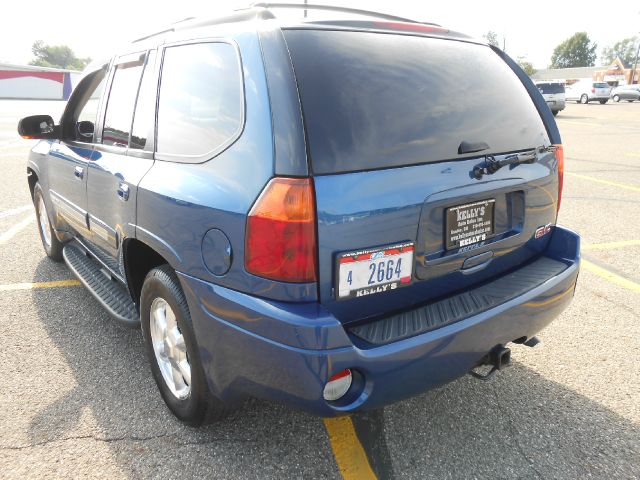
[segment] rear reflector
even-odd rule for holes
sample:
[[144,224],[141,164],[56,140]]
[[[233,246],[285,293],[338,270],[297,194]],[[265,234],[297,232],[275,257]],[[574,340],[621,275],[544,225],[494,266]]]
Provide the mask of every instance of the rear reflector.
[[344,370],[332,376],[324,387],[323,396],[326,401],[334,401],[343,397],[349,389],[352,383],[352,373],[350,369],[344,369]]
[[554,146],[558,167],[558,190],[557,211],[559,211],[562,197],[563,187],[564,165],[564,156],[563,147],[560,143]]
[[274,178],[267,184],[248,215],[245,242],[245,268],[249,273],[274,280],[286,282],[316,282],[316,240],[315,223],[316,219],[313,187],[311,179]]

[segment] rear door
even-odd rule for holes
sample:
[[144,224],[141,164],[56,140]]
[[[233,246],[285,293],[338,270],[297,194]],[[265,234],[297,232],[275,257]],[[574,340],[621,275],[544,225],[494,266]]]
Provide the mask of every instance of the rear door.
[[87,191],[91,241],[103,251],[116,267],[123,239],[135,235],[137,185],[153,164],[153,133],[157,80],[155,65],[155,51],[147,52],[140,52],[118,58],[112,68],[110,86],[94,158],[90,163]]
[[[528,92],[509,66],[487,46],[438,38],[366,32],[287,30],[285,36],[291,55],[300,94],[316,196],[318,221],[319,288],[321,302],[343,322],[359,321],[417,305],[447,295],[514,269],[536,256],[545,248],[548,237],[534,234],[539,228],[556,221],[558,188],[556,159],[544,124]],[[484,170],[490,160],[526,159],[491,173]]]

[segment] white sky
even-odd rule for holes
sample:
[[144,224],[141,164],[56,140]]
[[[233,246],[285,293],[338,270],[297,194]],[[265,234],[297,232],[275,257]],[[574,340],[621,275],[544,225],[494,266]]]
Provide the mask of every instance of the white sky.
[[[524,56],[539,69],[548,66],[554,46],[578,31],[586,31],[592,40],[598,43],[598,55],[603,47],[621,39],[640,33],[640,3],[636,0],[623,0],[604,4],[600,2],[587,3],[574,1],[538,0],[527,2],[512,0],[468,0],[429,2],[398,0],[390,1],[368,0],[310,0],[309,3],[320,3],[372,10],[438,23],[448,28],[479,37],[490,30],[496,31],[501,41],[506,36],[506,51],[513,57]],[[38,38],[51,45],[65,44],[71,47],[78,56],[95,58],[110,55],[114,46],[145,35],[171,23],[192,16],[205,16],[246,5],[252,1],[226,0],[183,0],[167,3],[150,0],[111,0],[104,2],[32,0],[26,2],[12,2],[12,7],[4,4],[0,24],[0,62],[24,64],[32,60],[31,45]]]

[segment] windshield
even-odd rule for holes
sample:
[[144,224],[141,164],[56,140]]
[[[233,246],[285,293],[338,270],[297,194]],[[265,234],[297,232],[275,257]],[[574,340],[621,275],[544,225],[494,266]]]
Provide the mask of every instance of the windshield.
[[546,130],[536,108],[522,83],[504,61],[487,46],[449,40],[414,36],[360,32],[306,30],[285,30],[284,34],[289,48],[299,88],[313,173],[322,174],[395,167],[477,156],[478,153],[457,154],[462,142],[484,142],[490,147],[481,154],[507,152],[531,148],[548,143]]

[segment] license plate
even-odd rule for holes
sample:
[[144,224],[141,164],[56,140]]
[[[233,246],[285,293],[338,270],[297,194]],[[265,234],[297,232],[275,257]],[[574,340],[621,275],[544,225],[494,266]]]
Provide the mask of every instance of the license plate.
[[471,245],[484,241],[494,235],[494,215],[495,199],[489,199],[448,208],[446,211],[446,228],[445,232],[447,249],[453,249]]
[[337,299],[341,300],[354,297],[359,297],[386,292],[411,284],[414,258],[414,243],[404,243],[378,249],[372,249],[343,253],[338,256],[338,278]]

